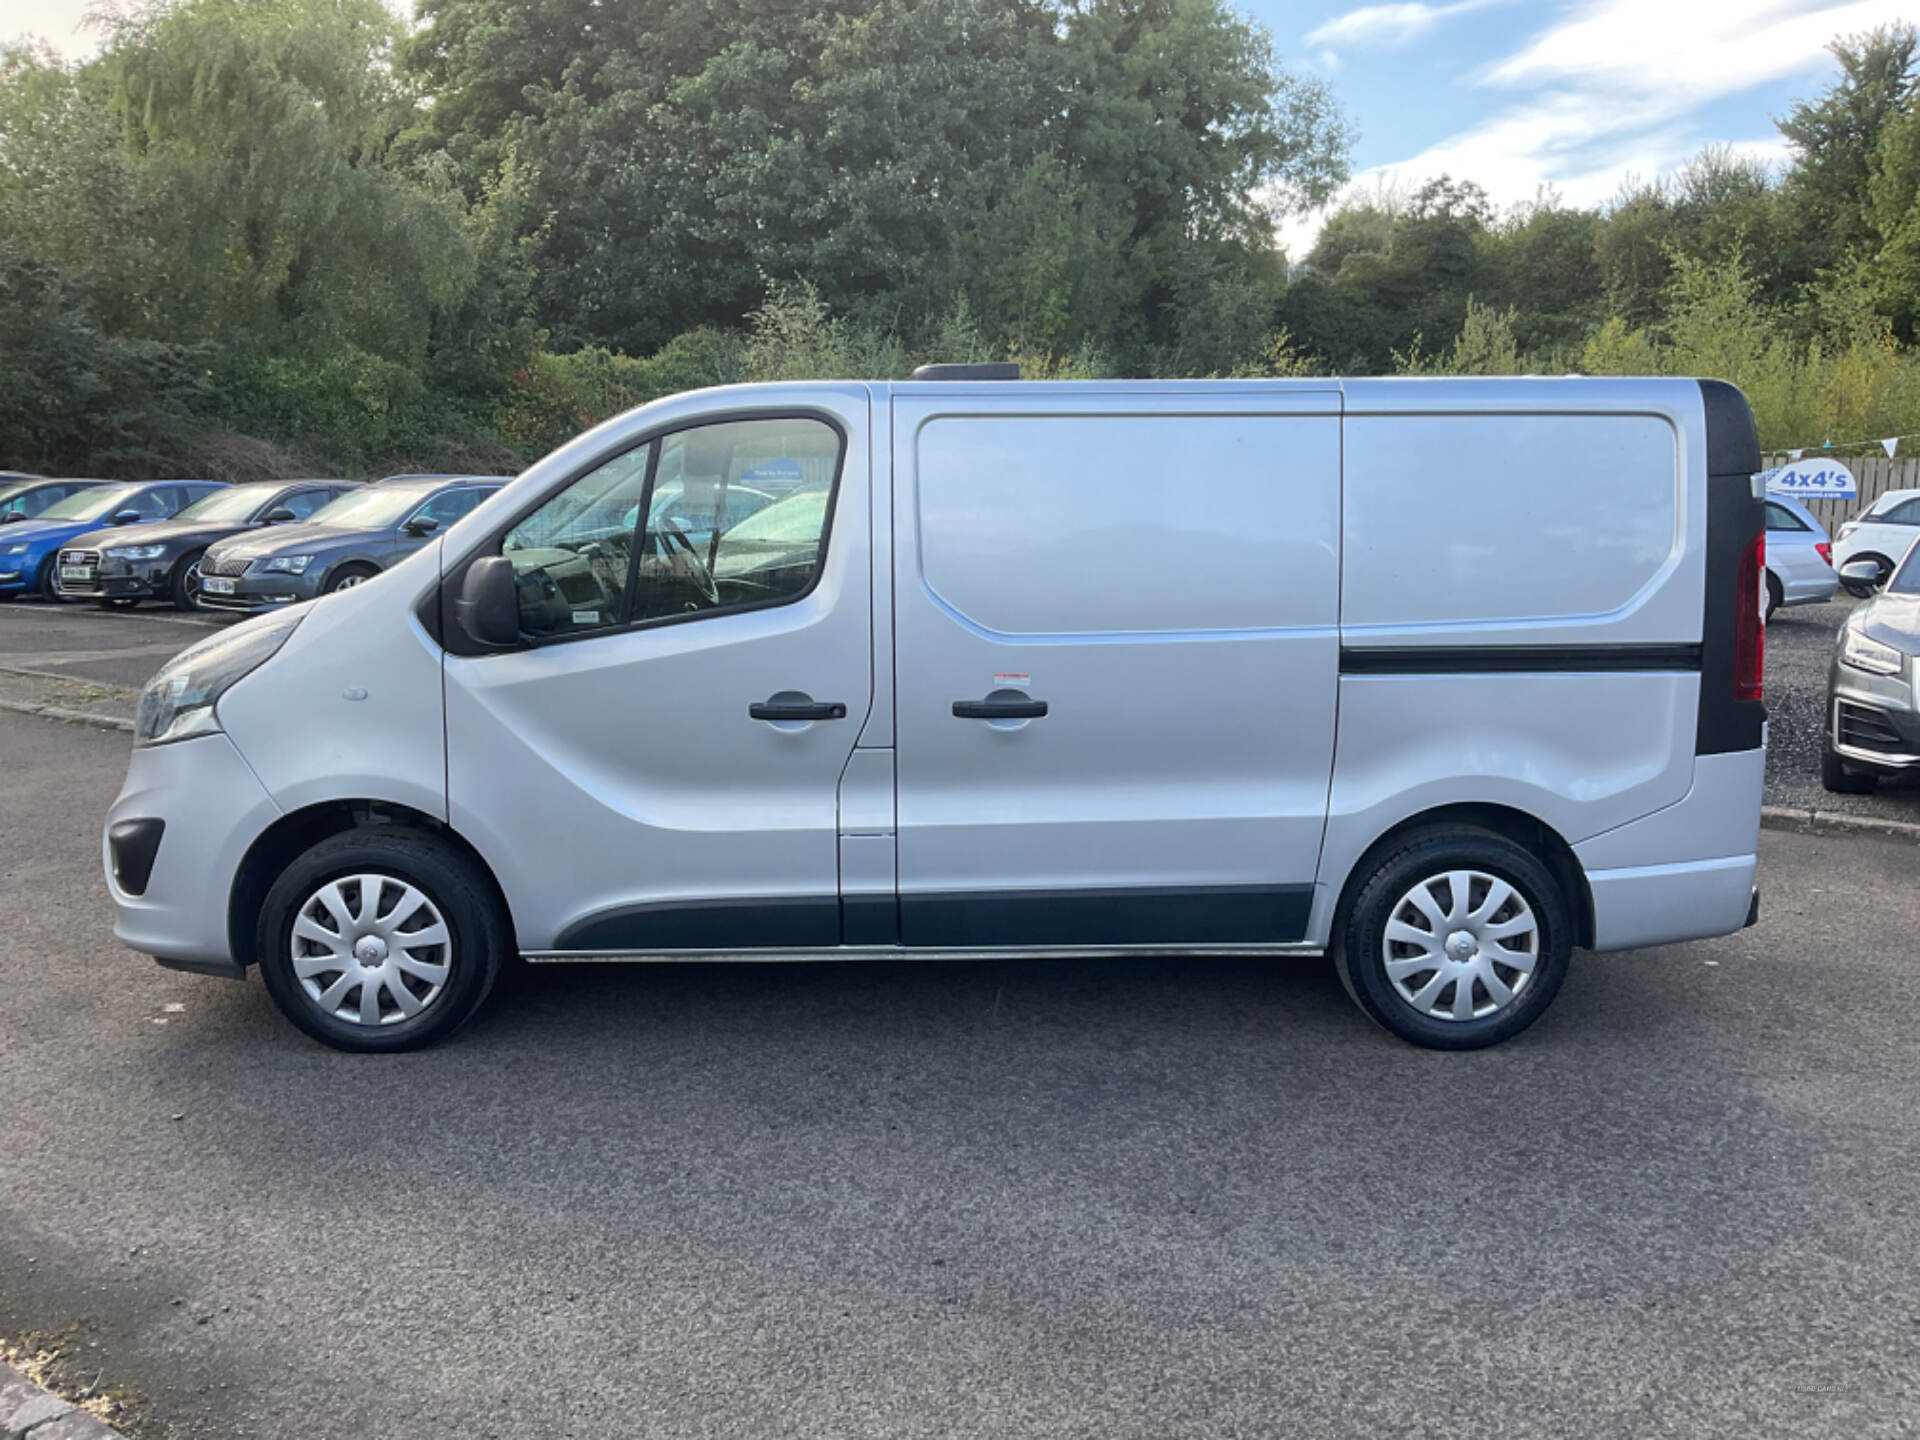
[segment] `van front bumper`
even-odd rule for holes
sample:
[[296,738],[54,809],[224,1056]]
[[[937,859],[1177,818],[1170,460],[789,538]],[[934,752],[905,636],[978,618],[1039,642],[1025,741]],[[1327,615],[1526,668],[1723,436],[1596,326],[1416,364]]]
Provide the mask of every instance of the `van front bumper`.
[[174,968],[239,978],[245,973],[234,957],[229,928],[233,883],[249,846],[281,813],[225,733],[215,733],[169,744],[134,749],[125,786],[108,813],[102,836],[102,861],[115,912],[115,935],[122,943]]

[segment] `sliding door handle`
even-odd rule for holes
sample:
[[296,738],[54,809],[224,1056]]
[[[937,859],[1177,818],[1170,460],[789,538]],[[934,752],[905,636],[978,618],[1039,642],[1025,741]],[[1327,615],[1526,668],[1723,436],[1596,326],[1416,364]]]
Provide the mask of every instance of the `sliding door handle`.
[[1031,719],[1048,715],[1048,703],[1042,700],[989,697],[983,700],[963,700],[952,702],[952,712],[955,717],[967,719],[996,720]]
[[847,707],[843,702],[816,702],[801,692],[782,692],[765,701],[750,703],[748,714],[755,720],[774,722],[799,722],[842,719],[846,717]]

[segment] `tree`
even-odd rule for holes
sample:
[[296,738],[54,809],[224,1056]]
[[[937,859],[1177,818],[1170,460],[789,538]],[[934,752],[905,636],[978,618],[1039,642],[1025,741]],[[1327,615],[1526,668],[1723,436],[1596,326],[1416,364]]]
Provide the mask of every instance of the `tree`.
[[1841,67],[1840,79],[1814,100],[1799,102],[1776,124],[1793,148],[1796,162],[1785,189],[1804,233],[1820,237],[1823,265],[1871,241],[1872,231],[1866,212],[1876,153],[1886,127],[1912,104],[1916,54],[1920,41],[1912,25],[1900,24],[1837,40],[1828,48]]

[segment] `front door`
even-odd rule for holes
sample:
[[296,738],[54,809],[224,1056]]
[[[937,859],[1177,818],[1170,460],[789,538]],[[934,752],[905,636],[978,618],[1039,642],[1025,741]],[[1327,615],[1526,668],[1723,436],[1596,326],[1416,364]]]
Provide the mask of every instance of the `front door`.
[[[447,656],[445,685],[450,819],[485,855],[508,894],[522,951],[591,953],[814,948],[840,944],[836,788],[872,699],[865,390],[818,394],[808,410],[683,425],[610,456],[502,531],[493,546],[512,561],[520,584],[523,646],[507,653]],[[776,497],[747,481],[754,504],[741,504],[742,479],[774,468],[787,482]]]
[[1160,398],[1069,391],[1038,400],[1014,387],[974,387],[896,397],[894,419],[898,823],[897,854],[902,942],[923,947],[1270,945],[1304,938],[1325,820],[1332,759],[1338,662],[1340,425],[1338,393],[1233,389]]

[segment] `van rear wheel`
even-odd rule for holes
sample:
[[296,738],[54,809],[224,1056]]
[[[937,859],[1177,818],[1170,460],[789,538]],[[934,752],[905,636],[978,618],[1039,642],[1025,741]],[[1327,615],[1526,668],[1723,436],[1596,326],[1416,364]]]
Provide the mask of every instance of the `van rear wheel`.
[[255,945],[264,982],[280,1010],[305,1033],[339,1050],[389,1053],[438,1042],[472,1016],[492,986],[511,942],[510,923],[486,879],[462,852],[428,832],[381,827],[355,829],[322,841],[291,862],[270,889],[260,915]]
[[1553,874],[1538,857],[1506,837],[1474,827],[1418,832],[1373,862],[1351,905],[1335,954],[1342,981],[1368,1016],[1402,1039],[1435,1049],[1475,1049],[1497,1044],[1527,1028],[1545,1011],[1565,977],[1572,943],[1572,924],[1567,900]]

